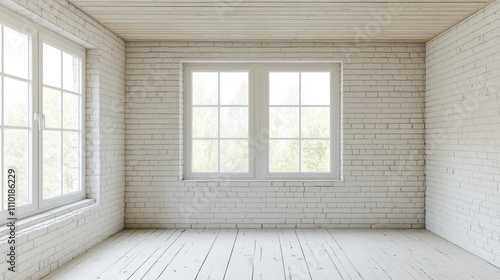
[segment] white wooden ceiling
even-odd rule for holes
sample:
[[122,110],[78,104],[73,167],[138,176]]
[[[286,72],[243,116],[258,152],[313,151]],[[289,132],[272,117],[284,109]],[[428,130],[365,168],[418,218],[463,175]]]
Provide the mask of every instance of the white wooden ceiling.
[[385,0],[257,0],[221,0],[215,1],[197,0],[69,0],[88,14],[126,40],[288,40],[377,41],[427,41],[487,5],[491,0],[409,0],[405,1]]

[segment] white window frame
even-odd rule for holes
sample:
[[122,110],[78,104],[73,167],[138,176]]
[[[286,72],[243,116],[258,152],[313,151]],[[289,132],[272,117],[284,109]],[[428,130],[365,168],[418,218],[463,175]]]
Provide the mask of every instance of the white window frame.
[[[29,197],[30,203],[22,206],[16,206],[16,213],[15,217],[19,219],[35,215],[54,208],[81,200],[85,198],[85,179],[86,175],[85,150],[85,121],[86,117],[85,110],[85,68],[86,49],[58,35],[3,7],[0,6],[1,24],[29,36],[29,77],[31,81],[29,88],[30,92],[29,97],[29,112],[30,116],[29,120],[30,130],[29,180],[31,187],[29,191]],[[43,124],[34,118],[40,116],[43,111],[43,103],[41,99],[43,84],[42,46],[44,42],[56,47],[68,53],[73,54],[81,58],[81,78],[80,89],[81,93],[80,118],[81,135],[80,140],[81,170],[79,178],[81,187],[79,191],[49,199],[43,199],[43,185],[42,171],[43,164],[42,149],[43,145],[41,129],[40,129]],[[8,215],[7,210],[0,210],[0,224],[6,223]],[[6,177],[5,170],[1,170],[2,185],[6,182]],[[2,149],[6,149],[2,140]],[[27,176],[24,174],[19,174],[19,176]]]
[[[248,107],[249,113],[248,119],[249,123],[248,132],[249,130],[249,159],[253,158],[255,156],[251,147],[251,139],[255,132],[255,116],[256,116],[254,108],[255,108],[256,98],[253,97],[251,93],[255,90],[255,66],[248,64],[241,65],[237,64],[186,64],[184,68],[185,70],[185,88],[186,92],[191,92],[192,72],[196,71],[219,72],[241,72],[248,71],[249,75],[248,79],[249,93]],[[255,178],[256,174],[255,166],[250,160],[249,165],[249,170],[248,174],[230,173],[192,173],[192,167],[191,160],[185,160],[184,165],[185,175],[187,178],[204,180],[205,179],[213,179],[217,180],[223,178],[230,178],[244,180],[249,180]],[[184,152],[187,158],[191,159],[192,155],[191,151],[192,137],[191,133],[192,129],[192,98],[190,94],[186,94],[184,101],[184,125],[185,139],[189,139],[189,142]],[[220,165],[220,143],[219,145],[219,167]],[[225,107],[219,104],[218,108]],[[220,97],[220,88],[219,90],[219,99]]]
[[[181,159],[183,163],[183,180],[197,180],[210,181],[233,180],[324,180],[333,181],[342,180],[342,86],[341,81],[342,63],[337,61],[326,61],[324,62],[222,62],[218,63],[208,62],[185,62],[181,64],[184,81],[183,86],[183,106],[184,120],[183,133],[184,155]],[[330,76],[330,172],[318,173],[306,172],[272,173],[268,172],[269,156],[269,130],[268,126],[269,120],[269,71],[276,72],[307,72],[330,71]],[[192,147],[192,98],[191,94],[192,72],[199,71],[221,72],[228,71],[245,71],[249,71],[249,174],[225,173],[193,173],[191,167],[192,155],[191,151]]]
[[[53,198],[43,199],[43,188],[37,188],[42,192],[39,196],[39,209],[45,210],[73,202],[85,198],[85,171],[86,169],[85,130],[85,62],[86,52],[84,48],[63,38],[56,34],[45,30],[44,32],[40,32],[38,47],[38,56],[39,66],[38,79],[39,77],[37,97],[41,97],[43,93],[43,43],[47,44],[60,50],[80,58],[81,73],[80,90],[81,94],[80,107],[80,120],[79,124],[80,128],[80,159],[81,169],[79,177],[80,190],[75,192],[58,196]],[[37,170],[42,171],[43,165],[43,153],[39,152],[38,166]],[[43,137],[41,134],[38,139],[38,150],[43,151]],[[43,100],[38,100],[38,112],[43,112]],[[38,173],[39,184],[43,183],[43,172]],[[63,87],[63,82],[61,79],[61,87]],[[61,73],[63,73],[62,68]],[[62,59],[61,66],[62,67]]]
[[[262,66],[260,72],[260,83],[261,87],[260,91],[261,99],[260,107],[261,125],[260,127],[268,130],[269,118],[269,72],[315,72],[326,71],[330,72],[330,167],[330,171],[321,173],[309,172],[269,173],[269,142],[268,133],[264,133],[264,138],[265,147],[261,152],[260,160],[261,174],[261,179],[272,180],[340,180],[340,170],[341,160],[340,156],[341,150],[340,143],[341,129],[340,122],[341,116],[340,105],[341,99],[340,76],[340,63],[269,63]],[[300,102],[301,98],[299,98],[299,109],[303,106]],[[301,122],[301,113],[299,116],[299,127]],[[299,165],[300,163],[300,155],[301,151],[299,147]],[[299,86],[299,96],[301,90]]]
[[[0,6],[0,15],[2,15],[0,23],[2,25],[22,33],[29,37],[29,56],[28,61],[29,67],[28,74],[28,78],[31,82],[29,86],[29,105],[28,110],[32,112],[35,97],[33,85],[38,82],[36,75],[34,75],[34,69],[36,69],[38,64],[33,57],[38,51],[37,46],[38,34],[29,21],[12,14],[11,12]],[[37,159],[36,148],[36,142],[32,140],[37,137],[37,133],[33,128],[33,124],[27,123],[30,125],[29,140],[29,149],[30,149],[28,157],[29,171],[29,184],[32,188],[29,193],[29,197],[28,198],[31,203],[21,206],[16,206],[16,217],[28,215],[37,211],[38,203],[37,197],[38,191],[34,186],[34,182],[33,178],[38,174],[33,166],[32,162]],[[1,170],[0,178],[2,178],[3,192],[2,198],[6,194],[5,189],[9,186],[3,185],[7,182],[6,177],[7,177],[6,170]],[[8,215],[7,210],[3,211],[0,208],[0,215],[1,223],[6,223]],[[2,136],[2,148],[3,150],[1,154],[3,156],[6,148],[4,145],[4,140]],[[3,55],[3,32],[0,41],[2,45],[2,57]],[[2,58],[2,64],[5,63],[3,56]],[[1,105],[2,107],[4,103],[2,99]],[[5,77],[5,73],[1,73]],[[2,88],[4,85],[2,82]]]

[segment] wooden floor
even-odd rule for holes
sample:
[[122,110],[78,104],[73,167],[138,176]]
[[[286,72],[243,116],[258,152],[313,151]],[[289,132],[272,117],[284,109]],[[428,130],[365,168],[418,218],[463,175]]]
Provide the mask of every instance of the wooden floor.
[[128,229],[118,233],[43,279],[163,279],[176,280],[209,279],[219,280],[226,279],[244,280],[249,279],[267,279],[271,280],[290,279],[369,279],[392,279],[397,280],[430,279],[448,280],[477,279],[495,280],[500,278],[500,269],[447,242],[426,230],[205,230],[134,230]]

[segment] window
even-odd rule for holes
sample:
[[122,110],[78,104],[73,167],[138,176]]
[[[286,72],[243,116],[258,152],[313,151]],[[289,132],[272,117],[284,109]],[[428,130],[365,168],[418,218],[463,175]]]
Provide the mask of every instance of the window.
[[12,168],[15,172],[15,187],[16,218],[24,217],[64,204],[75,201],[84,197],[83,184],[83,86],[82,82],[84,57],[84,49],[23,19],[18,20],[1,11],[0,25],[0,166],[2,167],[1,214],[3,221],[8,217],[9,195],[8,171]]
[[215,64],[205,63],[186,63],[184,67],[184,178],[207,180],[236,179],[293,180],[308,179],[331,180],[340,179],[340,111],[340,63],[253,63],[241,64],[237,63]]
[[43,187],[42,202],[76,192],[82,191],[82,150],[82,101],[82,63],[83,53],[66,48],[45,36],[41,36],[43,40],[42,47],[42,67],[40,83],[41,87],[41,120],[43,124],[41,128],[40,147],[42,159],[41,170],[42,183]]

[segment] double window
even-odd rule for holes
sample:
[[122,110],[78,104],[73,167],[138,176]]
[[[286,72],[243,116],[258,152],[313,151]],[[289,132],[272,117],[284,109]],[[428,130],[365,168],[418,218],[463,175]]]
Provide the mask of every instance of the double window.
[[[0,11],[0,99],[0,160],[2,184],[1,189],[1,217],[4,222],[9,215],[9,209],[13,208],[15,200],[16,217],[26,216],[83,198],[83,157],[83,85],[82,81],[85,50],[70,42],[25,20],[11,17],[7,11]],[[15,181],[9,175],[15,174]]]
[[340,63],[250,63],[246,64],[240,63],[212,64],[208,63],[186,63],[184,67],[184,179],[217,180],[233,179],[250,180],[293,180],[308,179],[331,180],[340,179],[340,115],[341,93],[340,84]]

